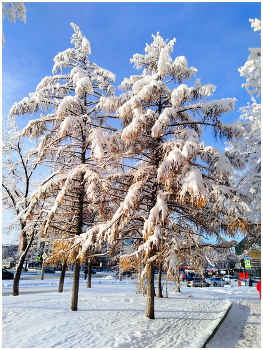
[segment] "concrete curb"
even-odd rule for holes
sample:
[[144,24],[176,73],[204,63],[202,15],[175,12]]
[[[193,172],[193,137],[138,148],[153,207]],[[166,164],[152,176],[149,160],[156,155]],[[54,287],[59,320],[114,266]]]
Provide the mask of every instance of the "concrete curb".
[[208,338],[202,347],[202,348],[206,348],[206,344],[214,337],[217,331],[221,325],[224,321],[228,314],[232,306],[232,302],[231,304],[227,310],[226,311],[224,315],[221,319],[218,324],[215,328],[212,333]]

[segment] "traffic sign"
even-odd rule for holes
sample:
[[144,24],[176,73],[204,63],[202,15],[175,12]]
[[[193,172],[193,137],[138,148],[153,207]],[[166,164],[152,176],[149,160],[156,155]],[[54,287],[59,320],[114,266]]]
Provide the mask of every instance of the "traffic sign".
[[47,257],[48,256],[44,253],[42,256],[43,259],[46,259]]
[[245,267],[250,267],[250,260],[245,260]]

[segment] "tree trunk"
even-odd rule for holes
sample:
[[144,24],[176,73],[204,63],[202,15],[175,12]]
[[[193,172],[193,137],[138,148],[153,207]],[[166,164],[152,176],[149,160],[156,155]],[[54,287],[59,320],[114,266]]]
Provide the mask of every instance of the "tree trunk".
[[23,248],[22,246],[23,251],[20,257],[16,272],[14,277],[13,286],[13,291],[12,295],[14,296],[18,296],[19,294],[19,283],[22,271],[23,265],[25,261],[28,251],[31,246],[35,236],[35,232],[33,231],[30,238],[29,243],[25,234],[23,234]]
[[181,292],[180,277],[180,273],[178,269],[178,272],[176,276],[177,291],[180,293]]
[[41,273],[40,280],[43,280],[44,278],[44,269],[45,267],[44,262],[44,258],[42,262]]
[[87,288],[91,288],[91,261],[89,258],[88,263],[88,269],[87,284]]
[[162,264],[161,262],[159,266],[158,277],[158,298],[163,298],[162,289],[162,282],[161,284],[162,280]]
[[14,278],[13,285],[13,296],[18,296],[19,294],[19,283],[22,271],[23,265],[25,261],[26,256],[25,252],[23,252],[20,258],[17,268]]
[[[74,264],[74,269],[73,282],[72,291],[71,308],[69,308],[73,311],[77,311],[78,301],[79,284],[80,272],[80,263],[79,259],[77,259]],[[79,190],[78,197],[78,219],[76,236],[78,236],[82,233],[83,223],[83,210],[84,204],[83,200],[84,192],[84,174],[81,174],[80,183],[82,184]],[[83,145],[83,151],[81,155],[82,159],[82,164],[85,164],[85,148]]]
[[58,292],[63,292],[64,283],[66,268],[67,268],[67,264],[65,263],[63,263],[61,272],[59,281]]
[[80,263],[78,259],[74,264],[74,273],[73,280],[72,293],[71,306],[71,310],[73,311],[77,311],[78,301],[79,282],[80,267]]
[[152,263],[148,263],[150,264],[148,271],[147,278],[147,294],[146,313],[146,317],[150,319],[154,319],[155,318],[154,315],[154,267]]

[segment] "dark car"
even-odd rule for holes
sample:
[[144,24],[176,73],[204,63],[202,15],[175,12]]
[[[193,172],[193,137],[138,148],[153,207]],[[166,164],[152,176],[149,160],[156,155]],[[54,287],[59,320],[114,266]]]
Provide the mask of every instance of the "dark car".
[[209,287],[210,285],[210,283],[201,278],[194,278],[193,280],[189,281],[188,280],[187,287]]
[[199,279],[200,276],[194,273],[189,273],[185,275],[187,281],[191,281],[198,277]]
[[[120,275],[130,277],[132,276],[132,272],[130,271],[125,271],[120,273],[122,274]],[[116,275],[119,275],[119,272],[117,272]]]
[[[88,269],[86,269],[82,272],[84,272],[84,274],[88,274]],[[91,274],[93,274],[93,275],[97,273],[95,272],[97,271],[91,270]]]
[[44,273],[55,273],[55,270],[54,270],[49,267],[45,267],[44,269]]
[[8,271],[7,270],[2,268],[2,280],[7,279],[12,279],[14,278],[14,274],[12,272]]

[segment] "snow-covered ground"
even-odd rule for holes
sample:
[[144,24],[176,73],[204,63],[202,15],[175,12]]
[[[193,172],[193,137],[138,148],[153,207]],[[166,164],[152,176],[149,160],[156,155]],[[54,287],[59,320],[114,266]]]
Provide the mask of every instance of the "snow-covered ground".
[[[232,303],[232,306],[227,317],[213,338],[205,347],[228,348],[261,348],[261,312],[259,296],[255,287],[233,285],[222,287],[196,288],[187,288],[183,282],[181,293],[175,293],[173,283],[168,284],[168,298],[156,299],[155,304],[155,320],[150,320],[145,317],[145,305],[146,297],[138,293],[135,279],[125,279],[121,282],[112,276],[108,276],[101,278],[93,278],[91,289],[87,289],[83,278],[80,283],[78,311],[70,311],[71,290],[72,278],[66,278],[65,293],[52,292],[29,294],[22,294],[16,297],[6,295],[2,299],[2,348],[162,348],[201,348],[212,333]],[[45,288],[57,285],[57,280],[45,278],[45,280],[23,280],[20,284],[20,290],[28,289]],[[2,281],[2,288],[6,289],[11,287],[13,281]]]

